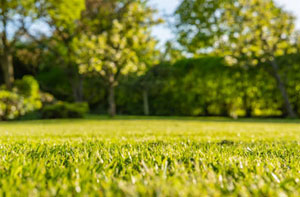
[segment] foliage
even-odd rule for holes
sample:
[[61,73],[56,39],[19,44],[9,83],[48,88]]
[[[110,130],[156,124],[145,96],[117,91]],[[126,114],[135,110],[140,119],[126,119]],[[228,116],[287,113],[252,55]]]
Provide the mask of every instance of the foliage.
[[83,0],[63,0],[65,1],[57,0],[47,0],[46,2],[45,0],[43,7],[46,13],[45,13],[51,20],[50,24],[54,26],[55,26],[57,31],[75,31],[76,25],[76,23],[73,23],[79,20],[81,16],[81,12],[85,9],[85,1]]
[[[220,43],[220,47],[225,48],[230,51],[229,57],[240,64],[253,65],[261,65],[265,63],[269,64],[273,61],[275,57],[281,56],[296,52],[294,37],[296,32],[294,22],[295,24],[295,18],[289,13],[279,7],[272,1],[262,1],[253,0],[249,1],[238,1],[237,6],[225,7],[226,11],[222,20],[225,22],[228,27],[233,25],[235,22],[236,26],[232,30],[228,30],[228,35],[230,43]],[[237,25],[238,20],[240,23]]]
[[24,113],[22,109],[23,109],[23,103],[20,97],[15,93],[5,90],[1,90],[0,93],[0,103],[1,109],[0,114],[1,120],[10,119],[12,119],[18,116],[23,113]]
[[217,0],[213,1],[203,0],[183,0],[176,10],[175,14],[177,21],[175,25],[177,33],[177,37],[180,44],[184,47],[186,51],[193,53],[201,53],[203,49],[209,48],[213,46],[215,42],[215,38],[218,38],[219,35],[222,35],[223,31],[219,31],[222,26],[220,23],[220,16],[223,12],[223,8],[225,4],[233,2],[235,0]]
[[7,88],[11,90],[14,80],[14,75],[13,60],[12,55],[15,50],[15,45],[26,33],[27,23],[33,23],[36,18],[35,16],[36,14],[33,8],[34,2],[33,0],[15,0],[13,1],[9,0],[5,0],[0,2],[0,27],[1,25],[0,34],[0,62],[4,81]]
[[[225,119],[202,118],[186,119],[171,118],[162,120],[139,119],[138,117],[116,117],[117,120],[109,120],[102,117],[93,117],[89,120],[58,120],[54,122],[50,120],[2,123],[0,128],[2,165],[0,169],[1,195],[14,196],[66,196],[70,195],[79,196],[91,195],[114,196],[153,196],[157,195],[168,196],[200,196],[204,195],[229,196],[300,196],[298,181],[300,165],[298,161],[299,153],[299,121],[273,120],[260,120],[248,119],[236,122]],[[13,182],[15,187],[10,187]]]
[[[54,95],[57,99],[71,102],[72,101],[73,101],[72,89],[69,78],[66,75],[66,70],[62,66],[54,64],[55,65],[51,64],[50,65],[46,65],[42,70],[41,68],[36,77],[39,82],[41,89]],[[55,57],[53,57],[49,59],[45,59],[45,61],[53,62],[54,61],[50,61]]]
[[[277,87],[280,91],[284,101],[285,113],[291,117],[296,117],[290,101],[287,91],[282,78],[279,73],[279,67],[276,57],[298,52],[297,51],[297,32],[295,28],[295,17],[280,7],[276,5],[273,0],[237,0],[211,1],[195,0],[189,1],[185,0],[179,7],[176,13],[179,19],[178,25],[179,37],[179,41],[188,48],[190,52],[198,53],[202,50],[203,52],[208,50],[226,57],[227,62],[232,65],[253,66],[263,66],[273,76],[277,83]],[[204,45],[208,40],[210,45]],[[184,42],[185,38],[189,41]],[[186,13],[193,12],[190,14]]]
[[[78,62],[80,65],[80,73],[87,73],[95,71],[109,81],[110,76],[117,76],[120,74],[126,74],[129,72],[141,71],[145,69],[149,60],[146,57],[154,55],[156,41],[150,36],[150,32],[149,30],[150,26],[156,23],[152,17],[154,11],[145,5],[145,2],[141,1],[133,1],[128,4],[124,12],[122,17],[113,19],[110,28],[105,30],[99,35],[83,35],[77,46],[78,58]],[[146,59],[148,60],[141,61],[141,59]],[[152,59],[151,64],[154,63]]]
[[[187,59],[179,61],[174,64],[164,63],[152,67],[144,74],[140,76],[133,73],[119,78],[119,84],[116,88],[116,102],[118,114],[126,114],[139,115],[143,114],[143,90],[148,92],[150,115],[177,115],[200,116],[208,115],[229,116],[235,117],[242,116],[283,116],[283,102],[279,92],[276,88],[276,82],[264,69],[231,67],[226,65],[222,58],[214,57],[202,57],[195,59]],[[84,98],[89,104],[93,113],[106,114],[107,104],[107,90],[105,81],[101,78],[88,77],[84,79]],[[300,115],[300,98],[298,94],[298,84],[300,80],[296,74],[299,65],[294,57],[278,57],[281,66],[279,71],[286,79],[285,83],[294,108]],[[38,79],[43,87],[49,87],[56,91],[50,91],[56,98],[71,102],[69,87],[65,86],[63,74],[54,75],[49,79],[40,75]],[[284,66],[289,63],[291,66]]]
[[72,94],[67,95],[73,99],[71,100],[77,102],[82,101],[82,90],[81,79],[78,72],[78,66],[76,63],[76,59],[74,50],[73,41],[79,36],[85,33],[81,25],[82,17],[82,13],[85,9],[85,0],[76,0],[60,1],[55,0],[46,2],[50,4],[49,6],[48,13],[51,19],[50,26],[55,28],[53,35],[50,40],[52,41],[52,53],[56,56],[60,57],[55,61],[62,69],[63,73],[67,80],[64,85],[69,86],[69,90]]
[[[144,75],[137,80],[133,76],[122,80],[118,89],[117,98],[117,103],[120,114],[143,114],[143,102],[142,91],[146,90],[148,93],[150,111],[152,115],[205,116],[229,116],[233,117],[246,116],[259,116],[263,117],[272,116],[283,116],[283,101],[276,87],[276,81],[262,68],[258,69],[250,67],[250,68],[231,67],[226,64],[223,58],[215,57],[203,57],[199,58],[180,60],[174,64],[163,63],[153,67]],[[299,80],[294,73],[300,67],[295,64],[292,69],[288,69],[282,66],[280,72],[285,73],[288,79],[286,82],[289,88],[289,95],[292,99],[294,108],[298,111],[299,96],[296,89]],[[284,57],[281,61],[286,61]]]
[[[151,33],[151,27],[162,21],[155,16],[156,11],[147,0],[78,0],[2,1],[2,12],[8,13],[9,26],[16,24],[16,32],[11,31],[6,43],[11,50],[4,50],[5,43],[1,43],[1,61],[12,60],[15,73],[10,73],[17,79],[29,74],[34,76],[38,81],[42,91],[51,93],[59,100],[69,102],[86,101],[94,112],[104,114],[107,108],[116,109],[118,114],[146,114],[147,106],[151,115],[222,116],[288,116],[287,105],[298,114],[300,114],[299,79],[298,75],[299,65],[299,44],[293,16],[270,0],[222,0],[211,1],[205,0],[183,0],[176,12],[177,33],[179,44],[171,40],[166,43],[161,54],[157,47],[157,42]],[[21,108],[18,90],[8,89],[2,95],[3,100]],[[54,103],[53,98],[40,93],[42,103]],[[38,31],[35,21],[44,25],[47,32]],[[194,55],[194,59],[184,59],[185,55]],[[21,84],[17,89],[27,89]],[[4,51],[11,52],[4,55]],[[8,81],[3,78],[1,82]]]
[[229,0],[217,1],[195,0],[184,0],[175,12],[178,19],[177,27],[180,44],[188,48],[188,51],[196,54],[200,51],[204,49],[210,48],[214,50],[219,50],[219,54],[224,55],[229,55],[232,59],[231,63],[247,64],[248,66],[271,61],[274,57],[296,52],[295,38],[296,33],[294,16],[280,7],[272,0],[265,0],[261,1],[255,0]]
[[16,80],[13,88],[11,92],[5,89],[0,90],[0,119],[5,120],[10,119],[14,119],[27,113],[38,109],[41,108],[42,105],[39,92],[39,86],[36,80],[31,76],[25,76],[20,80]]
[[81,118],[89,111],[88,104],[86,103],[71,103],[59,101],[53,104],[47,105],[43,107],[41,111],[42,117],[42,118],[47,119],[69,118]]
[[[92,32],[89,34],[82,35],[77,41],[74,41],[74,47],[76,48],[77,56],[77,62],[80,66],[79,71],[82,74],[95,74],[104,79],[109,93],[108,100],[110,108],[109,111],[112,116],[115,115],[115,108],[114,87],[118,85],[119,77],[134,72],[139,74],[145,71],[147,67],[153,65],[158,52],[155,47],[157,42],[151,35],[150,27],[159,22],[153,18],[154,10],[147,5],[147,1],[139,0],[134,1],[129,1],[123,4],[122,2],[118,2],[122,8],[115,18],[110,18],[111,22],[110,26],[99,33]],[[116,12],[111,15],[115,16]]]

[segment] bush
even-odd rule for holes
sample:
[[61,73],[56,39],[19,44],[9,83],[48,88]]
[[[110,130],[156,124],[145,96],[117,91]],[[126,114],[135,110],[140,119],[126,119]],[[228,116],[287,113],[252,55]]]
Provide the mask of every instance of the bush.
[[42,118],[46,119],[50,119],[69,118],[82,118],[89,110],[88,104],[86,103],[71,103],[59,101],[60,102],[58,102],[54,104],[45,106],[45,107],[41,110]]
[[15,85],[15,87],[17,94],[24,98],[24,104],[25,110],[24,108],[25,113],[28,112],[30,112],[41,108],[42,106],[41,98],[39,89],[39,85],[37,81],[31,76],[25,76],[21,79],[23,80],[16,80]]
[[14,86],[11,91],[10,91],[3,87],[0,90],[0,119],[3,120],[9,120],[14,119],[26,114],[26,113],[34,111],[41,108],[42,104],[40,99],[39,90],[39,86],[36,80],[31,76],[25,76],[20,80],[16,80]]
[[22,110],[24,107],[24,103],[22,98],[17,94],[16,93],[5,90],[1,90],[0,93],[0,116],[1,120],[13,119],[19,116],[24,114],[24,110]]

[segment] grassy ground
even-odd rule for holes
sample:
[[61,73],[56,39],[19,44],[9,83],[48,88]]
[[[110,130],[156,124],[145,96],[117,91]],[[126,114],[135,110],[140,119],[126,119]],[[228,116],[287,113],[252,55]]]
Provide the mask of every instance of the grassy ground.
[[220,118],[160,118],[118,117],[113,120],[102,117],[92,116],[84,120],[58,120],[36,121],[6,122],[0,123],[0,195],[15,196],[112,196],[220,196],[228,195],[241,196],[300,196],[300,122],[296,120],[263,120],[245,119],[236,121]]

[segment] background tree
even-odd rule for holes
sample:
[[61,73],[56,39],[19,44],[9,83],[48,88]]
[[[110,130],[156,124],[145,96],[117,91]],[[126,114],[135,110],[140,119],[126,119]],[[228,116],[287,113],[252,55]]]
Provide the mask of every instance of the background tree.
[[1,54],[0,61],[3,73],[3,77],[7,88],[10,89],[14,81],[13,55],[15,48],[16,42],[20,40],[21,37],[25,35],[25,29],[32,24],[37,17],[34,7],[34,0],[2,0],[0,3],[0,33],[1,39],[0,46]]
[[289,117],[296,117],[294,111],[289,99],[283,79],[279,72],[279,66],[277,61],[277,57],[296,52],[295,33],[295,18],[290,14],[279,7],[271,0],[241,0],[211,1],[195,0],[189,1],[185,0],[179,7],[176,12],[178,18],[180,19],[178,24],[179,38],[179,42],[186,47],[188,51],[193,53],[206,52],[214,52],[220,55],[225,56],[228,63],[236,65],[249,66],[262,66],[277,80],[277,87],[281,94],[284,101],[285,111]]
[[[92,35],[83,35],[75,44],[77,47],[78,60],[77,61],[80,65],[80,73],[84,74],[89,73],[96,73],[105,80],[108,94],[109,113],[112,117],[116,114],[115,93],[115,88],[121,75],[125,75],[132,72],[142,72],[146,69],[149,56],[154,56],[156,43],[155,39],[151,37],[150,27],[158,22],[153,17],[154,10],[147,5],[147,1],[136,1],[132,1],[120,2],[121,11],[116,10],[116,14],[109,14],[115,18],[111,18],[111,22],[109,26],[106,26],[106,30],[98,32],[91,32]],[[96,21],[96,23],[101,24],[101,21]]]
[[55,63],[60,65],[66,74],[66,76],[70,84],[73,95],[75,101],[83,101],[83,82],[82,78],[78,73],[78,66],[75,61],[74,56],[73,40],[78,36],[85,33],[81,27],[82,25],[82,14],[85,9],[85,0],[66,0],[62,1],[58,0],[48,0],[43,2],[40,6],[41,14],[43,17],[45,23],[48,24],[48,27],[52,32],[48,39],[41,43],[41,44],[46,46],[45,49],[53,54],[56,58],[51,66]]

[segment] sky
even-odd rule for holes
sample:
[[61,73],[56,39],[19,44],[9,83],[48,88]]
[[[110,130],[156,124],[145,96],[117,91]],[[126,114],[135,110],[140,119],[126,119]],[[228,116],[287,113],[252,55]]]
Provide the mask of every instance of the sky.
[[[181,1],[182,0],[150,0],[150,4],[159,10],[159,15],[163,17],[164,15],[168,16],[172,14]],[[300,0],[275,0],[278,4],[279,5],[283,7],[287,10],[293,13],[297,18],[297,28],[300,29]],[[153,29],[153,34],[160,42],[162,44],[173,37],[172,32],[166,23],[158,26]]]

